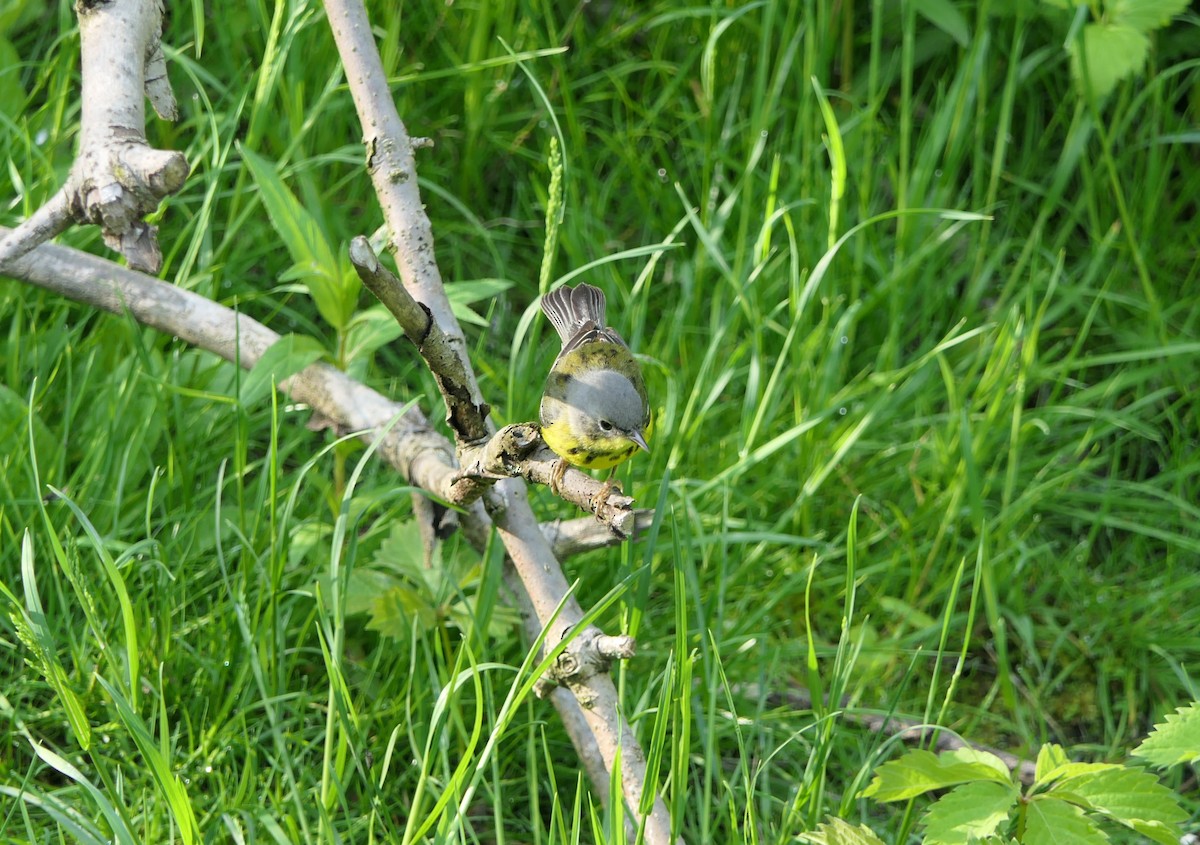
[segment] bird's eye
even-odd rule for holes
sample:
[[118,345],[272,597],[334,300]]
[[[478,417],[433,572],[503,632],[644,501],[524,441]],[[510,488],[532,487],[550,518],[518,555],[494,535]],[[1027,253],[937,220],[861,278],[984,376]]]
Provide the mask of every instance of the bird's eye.
[[613,427],[612,423],[606,420],[602,419],[598,421],[600,429],[606,432],[612,431]]

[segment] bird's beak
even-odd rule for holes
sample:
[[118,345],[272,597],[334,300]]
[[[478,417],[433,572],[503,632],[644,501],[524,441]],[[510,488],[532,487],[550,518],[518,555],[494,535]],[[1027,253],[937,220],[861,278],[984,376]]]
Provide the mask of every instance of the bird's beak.
[[639,446],[644,451],[649,452],[650,450],[641,431],[635,430],[629,433],[629,438]]

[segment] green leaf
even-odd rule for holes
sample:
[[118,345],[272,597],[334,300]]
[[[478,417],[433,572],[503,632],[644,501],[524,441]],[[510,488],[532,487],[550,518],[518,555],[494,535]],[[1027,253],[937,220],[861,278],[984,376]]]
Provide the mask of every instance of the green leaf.
[[1085,815],[1083,809],[1055,798],[1042,795],[1034,797],[1027,806],[1024,845],[1102,845],[1108,841],[1106,835]]
[[350,363],[367,357],[402,334],[402,330],[398,322],[382,304],[377,304],[356,312],[351,320],[347,330],[345,358]]
[[1200,702],[1194,702],[1188,706],[1179,708],[1176,713],[1166,715],[1165,722],[1158,724],[1147,738],[1133,751],[1134,755],[1146,760],[1153,765],[1163,768],[1200,759]]
[[283,182],[273,164],[244,147],[239,149],[251,172],[270,220],[288,250],[295,266],[283,278],[302,280],[322,317],[339,332],[347,325],[355,309],[361,284],[356,275],[347,271],[347,264],[339,260],[313,215],[308,212]]
[[967,20],[954,4],[948,0],[916,0],[915,7],[917,12],[956,41],[961,47],[967,47],[970,41],[970,34]]
[[272,386],[299,372],[325,355],[325,350],[315,339],[302,335],[288,334],[281,337],[267,349],[242,381],[239,399],[244,406],[252,406],[269,394]]
[[490,324],[485,318],[468,306],[475,302],[492,299],[512,287],[513,283],[507,280],[495,278],[485,278],[476,280],[456,282],[446,285],[447,295],[456,318],[461,322],[486,327]]
[[1179,15],[1188,8],[1189,0],[1112,0],[1105,5],[1109,19],[1116,24],[1130,27],[1144,33],[1167,26],[1175,15]]
[[398,639],[406,639],[412,631],[413,619],[417,619],[417,631],[427,631],[436,627],[439,620],[438,607],[416,590],[403,586],[398,586],[387,590],[371,600],[367,627],[378,632],[383,636]]
[[431,565],[426,567],[424,557],[424,549],[419,527],[414,519],[394,523],[386,539],[382,541],[372,560],[372,565],[385,568],[420,583],[434,584],[439,580],[431,576],[430,570],[442,570],[442,544],[435,544]]
[[1065,800],[1069,800],[1121,822],[1141,821],[1162,823],[1167,825],[1181,822],[1189,817],[1181,808],[1173,793],[1158,782],[1154,776],[1139,768],[1115,767],[1099,771],[1080,774],[1060,780],[1049,793]]
[[1043,784],[1052,779],[1052,772],[1070,762],[1061,746],[1053,743],[1047,743],[1040,748],[1035,769],[1035,778],[1038,784]]
[[1044,784],[1053,781],[1082,776],[1091,776],[1095,774],[1112,770],[1119,770],[1123,768],[1120,764],[1073,762],[1065,762],[1048,772],[1045,781],[1039,779],[1039,784]]
[[1178,845],[1183,840],[1180,835],[1181,831],[1177,825],[1168,825],[1158,821],[1130,820],[1123,823],[1143,836],[1162,845]]
[[975,839],[992,835],[1006,822],[1019,792],[1014,785],[983,781],[959,786],[931,805],[923,820],[926,826],[925,845],[965,845]]
[[799,834],[800,841],[814,845],[885,845],[872,830],[864,825],[855,826],[840,818],[831,818],[829,821],[819,826],[816,830]]
[[[1107,23],[1089,23],[1083,27],[1080,37],[1069,44],[1072,76],[1084,94],[1089,92],[1093,98],[1098,100],[1108,96],[1120,80],[1143,70],[1150,42],[1144,33],[1130,26]],[[1086,59],[1086,85],[1085,79],[1082,59]]]
[[905,800],[931,790],[945,788],[973,781],[992,781],[1005,784],[1011,783],[1011,776],[1006,765],[995,755],[970,749],[959,749],[937,755],[925,750],[911,751],[900,758],[885,764],[878,769],[872,782],[861,795],[881,801]]
[[[361,614],[370,612],[374,603],[383,593],[402,584],[400,580],[380,570],[361,567],[353,570],[348,580],[345,595],[345,612],[349,615]],[[323,589],[329,587],[327,576],[321,580]]]

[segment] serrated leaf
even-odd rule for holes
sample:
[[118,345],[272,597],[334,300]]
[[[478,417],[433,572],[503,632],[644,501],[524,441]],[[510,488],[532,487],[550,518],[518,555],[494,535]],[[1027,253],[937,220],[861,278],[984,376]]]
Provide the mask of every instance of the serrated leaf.
[[1200,759],[1200,702],[1194,702],[1187,706],[1178,708],[1176,713],[1166,715],[1164,722],[1156,725],[1150,735],[1132,753],[1158,767],[1163,768]]
[[1027,806],[1024,845],[1102,845],[1108,841],[1106,835],[1086,816],[1081,808],[1052,797],[1044,796],[1034,796]]
[[[361,567],[353,570],[347,582],[345,597],[345,612],[350,615],[371,612],[374,601],[385,592],[401,585],[400,581],[387,573],[374,569]],[[327,590],[326,595],[332,594]]]
[[325,349],[314,339],[303,335],[288,334],[281,337],[266,350],[241,383],[239,397],[243,406],[252,406],[269,394],[272,386],[299,372],[325,355]]
[[1169,25],[1174,16],[1180,14],[1188,8],[1189,0],[1111,0],[1106,5],[1108,17],[1114,24],[1125,25],[1144,33]]
[[956,6],[949,0],[916,0],[915,5],[916,11],[928,21],[951,37],[962,47],[968,46],[970,39],[969,27],[966,19]]
[[924,845],[964,845],[977,839],[993,835],[1009,818],[1009,813],[1020,793],[1015,786],[988,781],[960,785],[930,806],[923,820],[926,827]]
[[1143,770],[1124,767],[1117,767],[1077,775],[1060,780],[1048,793],[1073,802],[1122,822],[1140,821],[1173,824],[1184,821],[1189,816],[1180,807],[1173,793],[1158,782],[1154,776]]
[[815,830],[799,834],[799,840],[813,845],[885,845],[872,830],[864,825],[855,826],[840,818],[831,818]]
[[1129,827],[1149,839],[1162,845],[1179,845],[1184,839],[1180,837],[1181,830],[1175,825],[1167,825],[1161,822],[1152,822],[1133,820],[1124,823]]
[[425,583],[430,569],[441,569],[441,544],[434,546],[434,558],[429,568],[425,565],[423,544],[419,527],[413,519],[394,523],[386,538],[381,543],[372,560],[372,565],[389,569],[397,573]]
[[417,591],[406,587],[394,587],[373,598],[370,602],[368,628],[377,631],[383,636],[399,639],[407,638],[413,629],[413,620],[416,619],[418,630],[430,630],[438,624],[438,609]]
[[[426,561],[419,528],[414,520],[395,523],[376,551],[369,566],[355,569],[350,578],[346,598],[347,611],[369,613],[368,627],[390,637],[407,639],[414,629],[427,630],[439,627],[455,627],[466,631],[481,623],[479,603],[485,568],[478,554],[465,545],[453,541],[436,544],[430,559]],[[510,608],[491,606],[490,600],[486,615],[486,631],[489,636],[502,636],[519,622],[519,615]]]
[[1123,768],[1120,764],[1073,762],[1067,762],[1057,767],[1049,773],[1045,781],[1038,781],[1042,783],[1074,777],[1094,774],[1111,770],[1118,770]]
[[[1112,92],[1118,82],[1127,77],[1143,70],[1150,42],[1144,33],[1130,26],[1110,23],[1089,23],[1083,27],[1080,37],[1069,44],[1072,76],[1084,94],[1090,93],[1094,99],[1102,99]],[[1086,81],[1084,74],[1084,63],[1081,58],[1086,59]]]
[[1060,767],[1066,765],[1069,761],[1062,746],[1048,742],[1040,748],[1035,767],[1035,779],[1040,784],[1050,780],[1053,772]]
[[340,330],[346,326],[355,308],[361,283],[348,266],[348,259],[339,260],[313,215],[309,213],[285,184],[272,163],[243,147],[241,153],[250,170],[272,225],[284,243],[294,263],[294,268],[283,277],[302,280],[322,317],[331,325]]
[[886,763],[878,769],[872,782],[862,793],[862,797],[872,797],[880,801],[906,800],[931,790],[945,788],[974,781],[993,781],[1006,784],[1011,783],[1011,776],[1003,761],[991,754],[970,749],[959,749],[937,755],[925,750],[910,751],[897,760]]

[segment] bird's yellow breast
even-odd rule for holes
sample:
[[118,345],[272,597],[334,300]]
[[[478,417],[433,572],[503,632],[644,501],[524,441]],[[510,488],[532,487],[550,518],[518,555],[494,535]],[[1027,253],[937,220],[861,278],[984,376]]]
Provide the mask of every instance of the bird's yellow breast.
[[550,449],[570,464],[587,469],[605,469],[618,465],[632,456],[639,448],[637,444],[624,438],[613,438],[603,441],[585,439],[572,432],[566,416],[562,416],[542,425],[542,438]]

